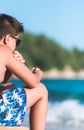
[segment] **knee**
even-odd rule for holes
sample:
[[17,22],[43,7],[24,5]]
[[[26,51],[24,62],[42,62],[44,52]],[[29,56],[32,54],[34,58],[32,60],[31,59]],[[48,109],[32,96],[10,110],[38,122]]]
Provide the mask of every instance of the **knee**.
[[48,91],[45,85],[41,83],[40,82],[40,87],[39,85],[41,92],[41,96],[47,98],[48,98]]

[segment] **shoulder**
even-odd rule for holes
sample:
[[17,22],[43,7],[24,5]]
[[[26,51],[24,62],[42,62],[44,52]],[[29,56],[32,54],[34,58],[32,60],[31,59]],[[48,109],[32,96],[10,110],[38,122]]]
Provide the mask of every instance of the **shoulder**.
[[0,46],[0,56],[2,54],[6,55],[10,53],[12,53],[12,51],[9,47],[5,46]]
[[9,56],[13,55],[12,54],[12,51],[9,47],[5,46],[0,46],[0,61],[5,60],[7,60]]

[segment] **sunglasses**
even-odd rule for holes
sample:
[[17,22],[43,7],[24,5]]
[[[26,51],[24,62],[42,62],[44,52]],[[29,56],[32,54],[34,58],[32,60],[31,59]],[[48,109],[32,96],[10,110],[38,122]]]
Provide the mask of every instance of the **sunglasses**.
[[16,40],[16,46],[19,46],[21,42],[21,40],[20,39],[15,37],[15,36],[12,35],[10,36]]

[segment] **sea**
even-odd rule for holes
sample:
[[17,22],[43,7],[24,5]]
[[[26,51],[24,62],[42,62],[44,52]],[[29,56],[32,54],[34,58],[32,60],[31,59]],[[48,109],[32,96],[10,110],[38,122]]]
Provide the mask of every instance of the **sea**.
[[[79,130],[84,130],[84,79],[43,79],[41,82],[45,85],[47,89],[49,94],[48,103],[48,110],[46,126],[46,130]],[[29,128],[29,111],[31,110],[28,110],[26,114],[25,119],[23,123],[23,126],[28,126]],[[15,79],[11,81],[16,84],[19,87],[23,86],[25,84],[20,80]]]

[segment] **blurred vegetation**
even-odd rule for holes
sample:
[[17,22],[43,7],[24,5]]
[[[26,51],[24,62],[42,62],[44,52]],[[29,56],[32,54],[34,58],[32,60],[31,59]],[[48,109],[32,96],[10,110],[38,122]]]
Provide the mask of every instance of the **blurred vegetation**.
[[84,69],[84,52],[79,51],[77,48],[75,48],[72,50],[71,51],[67,50],[60,45],[56,42],[50,39],[43,35],[39,35],[31,34],[27,32],[23,33],[25,34],[20,35],[20,37],[22,40],[22,45],[21,45],[16,49],[21,52],[23,56],[26,61],[26,65],[31,68],[34,67],[39,67],[43,70],[45,71],[49,70],[53,68],[58,68],[56,69],[63,70],[66,66],[70,66],[74,71],[79,71],[80,69]]

